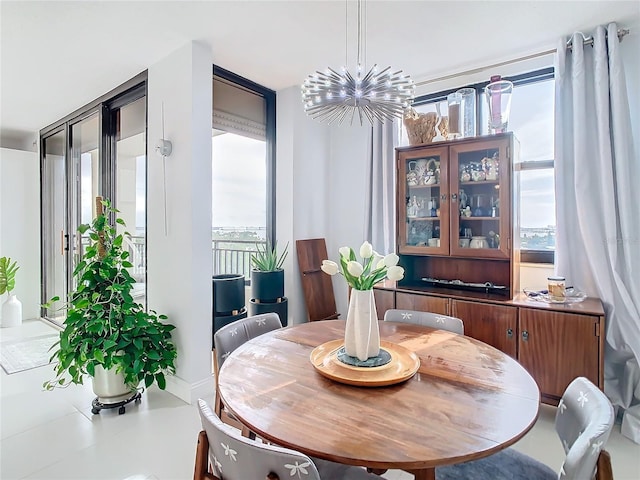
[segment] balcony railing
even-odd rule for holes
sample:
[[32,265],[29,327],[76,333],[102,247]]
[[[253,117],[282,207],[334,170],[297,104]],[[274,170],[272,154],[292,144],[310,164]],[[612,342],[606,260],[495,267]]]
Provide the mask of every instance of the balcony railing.
[[[212,240],[213,260],[213,275],[230,274],[242,274],[245,278],[245,283],[249,283],[250,279],[251,263],[251,255],[256,252],[257,245],[264,246],[266,242],[260,242],[245,240]],[[146,269],[146,245],[144,236],[125,236],[124,244],[130,255],[128,259],[134,266],[130,269],[130,274],[135,278],[137,282],[144,282]],[[82,236],[82,243],[83,250],[89,244],[89,240],[88,236]]]
[[256,245],[264,245],[266,242],[259,242],[243,240],[212,240],[213,258],[213,275],[228,274],[242,274],[245,278],[245,283],[250,282],[251,260],[251,255],[256,252]]

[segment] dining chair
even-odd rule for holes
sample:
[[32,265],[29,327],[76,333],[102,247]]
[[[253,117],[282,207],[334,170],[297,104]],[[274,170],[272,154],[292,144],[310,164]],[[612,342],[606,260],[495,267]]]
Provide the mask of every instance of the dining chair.
[[224,407],[221,400],[217,384],[218,374],[219,370],[226,359],[235,349],[249,340],[270,331],[282,328],[282,324],[279,317],[276,313],[271,312],[252,316],[238,320],[219,329],[214,335],[214,373],[216,380],[215,400],[214,407],[216,415],[229,424],[243,430],[243,434],[249,434],[248,430],[230,414],[224,411]]
[[464,325],[462,320],[458,318],[434,313],[408,310],[390,309],[385,312],[384,321],[391,321],[414,324],[449,331],[460,334],[464,334]]
[[199,399],[198,404],[203,430],[199,433],[196,454],[196,462],[194,470],[194,480],[283,480],[291,478],[304,478],[310,480],[381,480],[378,476],[366,472],[363,468],[345,465],[309,457],[297,451],[243,437],[237,430],[222,422],[211,409],[206,401]]
[[566,456],[559,473],[554,471],[548,466],[512,448],[507,449],[486,458],[464,463],[436,468],[436,480],[479,480],[483,479],[498,480],[613,480],[610,456],[604,449],[614,423],[614,409],[605,394],[586,378],[578,377],[571,382],[563,394],[556,411],[555,427],[565,452]]

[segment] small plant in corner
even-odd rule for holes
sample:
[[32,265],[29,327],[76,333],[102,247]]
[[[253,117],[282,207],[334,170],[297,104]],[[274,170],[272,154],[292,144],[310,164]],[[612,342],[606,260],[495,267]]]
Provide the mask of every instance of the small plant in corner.
[[270,241],[267,241],[262,247],[260,244],[256,244],[257,251],[251,256],[251,262],[255,270],[266,272],[270,272],[282,269],[283,264],[288,254],[288,242],[281,254],[278,257],[277,248],[277,241],[272,247]]
[[17,265],[17,261],[11,261],[11,258],[7,257],[0,257],[0,295],[6,292],[9,296],[11,291],[15,288],[15,279],[16,273],[19,268]]
[[[44,383],[44,388],[65,387],[71,383],[82,384],[85,376],[95,377],[96,367],[101,366],[106,370],[113,369],[124,376],[124,382],[134,390],[143,382],[147,388],[155,382],[161,390],[166,388],[165,374],[175,374],[176,349],[171,338],[171,332],[176,326],[162,322],[168,318],[152,310],[148,311],[131,296],[135,281],[127,269],[133,266],[128,260],[129,252],[123,247],[124,237],[129,233],[119,234],[109,221],[111,215],[117,224],[125,226],[125,222],[120,218],[116,218],[118,212],[107,199],[96,198],[97,215],[90,224],[82,224],[78,230],[81,235],[88,235],[90,243],[73,272],[76,287],[63,307],[66,311],[66,317],[59,341],[54,344],[51,360],[56,362],[54,368],[56,378]],[[60,298],[55,297],[43,307],[48,308]]]

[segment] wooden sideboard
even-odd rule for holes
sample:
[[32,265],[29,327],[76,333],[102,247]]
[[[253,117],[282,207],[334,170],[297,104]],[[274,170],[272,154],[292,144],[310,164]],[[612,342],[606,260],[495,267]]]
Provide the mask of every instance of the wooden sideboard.
[[510,355],[529,371],[539,386],[543,402],[556,405],[568,385],[575,377],[585,376],[600,388],[604,389],[604,352],[605,314],[601,301],[596,298],[587,298],[584,302],[573,304],[548,304],[530,300],[523,294],[518,294],[511,300],[496,300],[494,295],[476,294],[470,297],[469,292],[445,292],[428,287],[400,287],[394,282],[386,281],[377,285],[374,290],[378,315],[382,320],[386,311],[393,308],[433,312],[454,316],[463,320],[466,335],[489,344]]

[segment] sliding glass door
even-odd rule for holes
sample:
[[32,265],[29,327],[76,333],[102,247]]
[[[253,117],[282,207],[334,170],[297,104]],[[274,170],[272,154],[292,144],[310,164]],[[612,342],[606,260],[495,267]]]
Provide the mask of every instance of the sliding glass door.
[[135,301],[144,304],[146,300],[146,150],[146,97],[142,97],[119,106],[115,104],[110,106],[111,118],[114,123],[115,141],[114,145],[116,205],[120,211],[119,216],[126,222],[126,229],[121,225],[116,225],[120,232],[127,231],[130,235],[125,237],[125,247],[130,252],[129,261],[134,265],[129,271],[136,281],[133,294]]
[[138,284],[134,293],[138,302],[145,304],[146,252],[146,213],[145,209],[146,181],[146,92],[144,84],[116,96],[99,102],[41,134],[42,208],[42,273],[43,277],[42,292],[43,303],[57,295],[61,300],[42,312],[43,316],[60,325],[64,320],[64,312],[59,309],[74,287],[73,271],[89,242],[88,236],[79,234],[78,225],[92,222],[96,211],[96,196],[107,198],[121,211],[120,216],[127,222],[127,231],[132,234],[126,240],[133,266],[131,272]]
[[[67,265],[69,242],[67,224],[67,184],[66,139],[65,130],[54,132],[49,136],[44,138],[41,143],[42,161],[42,213],[43,219],[42,228],[43,264],[42,269],[46,274],[43,279],[43,299],[47,300],[55,296],[64,299],[69,288],[69,280],[67,273],[69,269]],[[59,323],[58,317],[62,314],[51,307],[44,312],[45,316]]]

